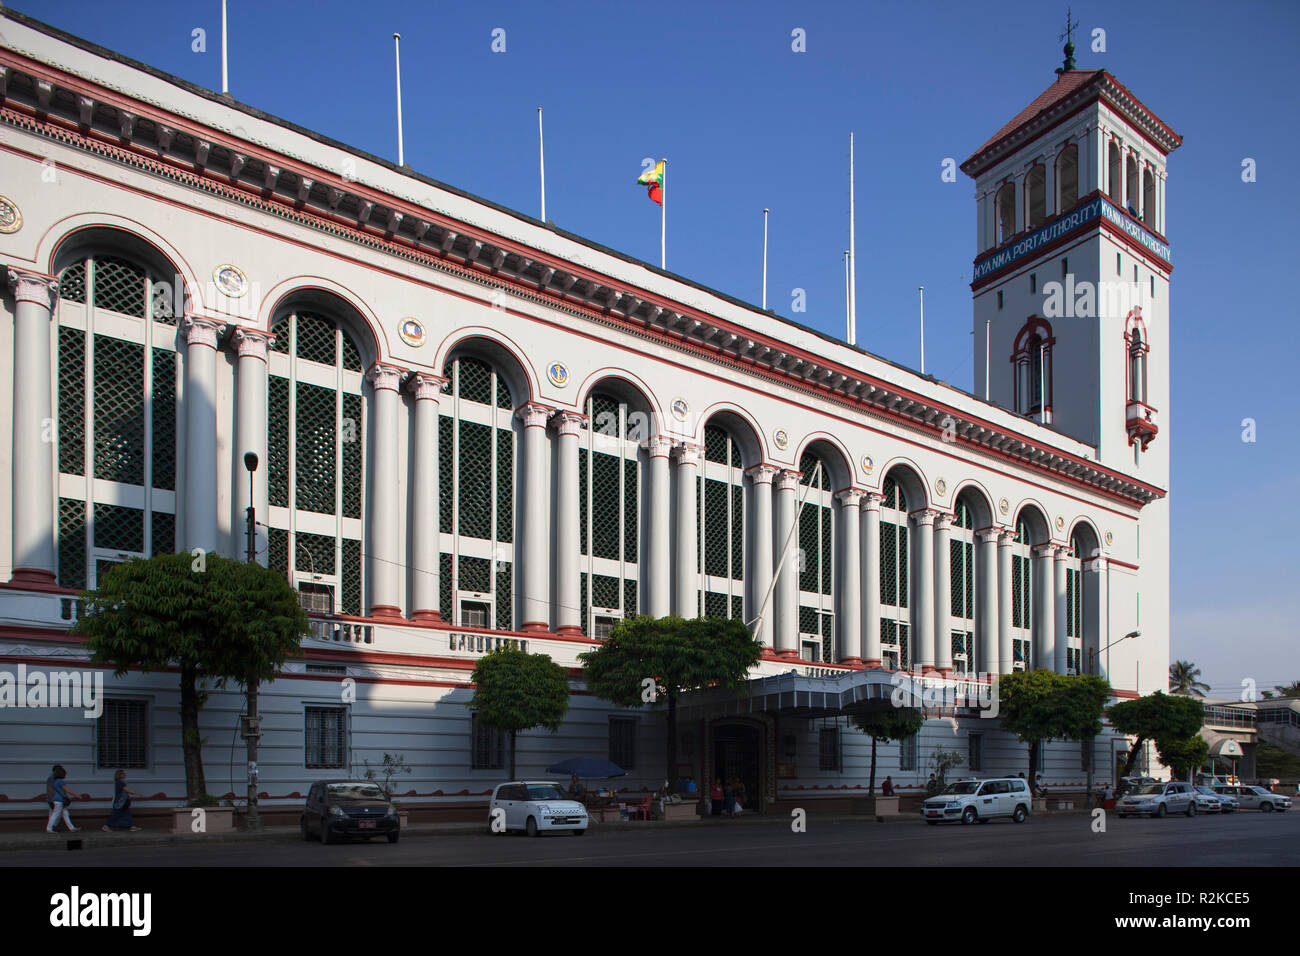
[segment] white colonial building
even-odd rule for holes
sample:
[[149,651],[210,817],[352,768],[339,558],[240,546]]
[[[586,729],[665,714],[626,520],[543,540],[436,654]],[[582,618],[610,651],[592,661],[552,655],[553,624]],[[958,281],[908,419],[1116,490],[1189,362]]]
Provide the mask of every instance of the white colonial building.
[[[1121,697],[1164,688],[1169,659],[1169,249],[1163,236],[1166,156],[1181,140],[1105,71],[1069,70],[962,166],[977,181],[978,245],[974,281],[975,396],[726,296],[5,11],[0,68],[0,262],[5,274],[0,359],[14,386],[0,397],[0,587],[0,668],[88,668],[85,651],[66,631],[78,612],[76,595],[122,559],[195,548],[243,556],[245,507],[257,509],[257,559],[285,573],[314,615],[306,652],[262,690],[261,788],[269,803],[292,801],[314,780],[359,772],[387,752],[405,755],[411,802],[480,800],[504,774],[502,740],[471,720],[469,675],[480,654],[509,642],[573,668],[573,702],[562,732],[520,735],[519,771],[532,775],[568,755],[602,755],[631,767],[634,790],[662,781],[663,719],[657,711],[615,709],[584,690],[576,657],[632,613],[743,618],[766,646],[747,696],[687,707],[678,749],[681,774],[746,777],[762,802],[865,791],[869,742],[842,717],[844,701],[886,694],[896,669],[976,679],[1030,666],[1104,674]],[[0,709],[0,788],[10,808],[38,808],[50,763],[62,762],[79,789],[109,795],[112,769],[129,768],[134,790],[184,797],[175,673],[107,675],[104,715],[90,721],[74,710]],[[917,739],[882,749],[879,770],[906,788],[925,781],[936,748],[958,749],[976,774],[1023,770],[1026,747],[969,708],[930,720]],[[242,793],[241,695],[217,691],[201,713],[210,792]],[[1126,742],[1051,743],[1042,769],[1049,786],[1078,787],[1090,760],[1106,780]],[[1121,315],[1096,300],[1119,294]]]

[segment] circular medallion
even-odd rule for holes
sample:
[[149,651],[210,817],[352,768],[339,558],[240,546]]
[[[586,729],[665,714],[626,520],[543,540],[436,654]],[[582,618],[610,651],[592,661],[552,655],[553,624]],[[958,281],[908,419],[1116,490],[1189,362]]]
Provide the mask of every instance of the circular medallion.
[[1057,531],[1063,531],[1065,526],[1065,521],[1063,517],[1058,515],[1055,523]]
[[1007,498],[1004,497],[999,500],[999,510],[1001,514],[1006,515],[1009,511],[1009,502]]
[[862,467],[865,474],[870,475],[874,467],[873,459],[869,456],[864,456],[862,460]]
[[564,387],[568,384],[569,378],[569,373],[566,366],[560,362],[552,362],[547,369],[547,377],[552,384],[557,387]]
[[777,429],[773,435],[773,440],[777,449],[782,451],[786,450],[789,444],[788,432],[784,429]]
[[1113,534],[1111,531],[1107,531],[1104,537],[1106,545],[1109,546],[1113,543]]
[[214,269],[213,278],[218,290],[228,297],[235,298],[243,297],[247,290],[247,280],[243,272],[232,264],[222,264]]
[[418,348],[426,342],[427,334],[422,324],[413,317],[406,317],[401,320],[398,327],[399,336],[404,343],[411,347]]
[[11,234],[16,232],[22,227],[23,223],[21,212],[15,203],[6,197],[0,195],[0,234]]
[[678,420],[685,421],[689,414],[690,408],[686,400],[682,398],[675,398],[671,404],[671,412]]
[[943,496],[946,492],[947,488],[946,481],[941,478],[936,483],[935,488],[937,495]]

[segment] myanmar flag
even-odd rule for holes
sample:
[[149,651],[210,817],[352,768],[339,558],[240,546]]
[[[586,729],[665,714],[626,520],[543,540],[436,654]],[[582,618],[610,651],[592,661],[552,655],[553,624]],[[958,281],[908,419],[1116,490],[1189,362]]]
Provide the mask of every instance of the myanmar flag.
[[637,181],[638,185],[648,186],[648,197],[653,201],[662,205],[662,198],[665,169],[665,161],[661,160],[650,170],[642,174]]

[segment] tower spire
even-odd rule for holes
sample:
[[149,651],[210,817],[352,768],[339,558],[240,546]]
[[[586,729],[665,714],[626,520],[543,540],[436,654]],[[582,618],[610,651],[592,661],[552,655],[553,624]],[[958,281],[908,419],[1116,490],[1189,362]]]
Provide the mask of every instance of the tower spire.
[[1061,75],[1076,68],[1076,62],[1074,58],[1075,47],[1072,41],[1072,33],[1078,26],[1078,22],[1071,17],[1071,9],[1067,6],[1067,24],[1064,32],[1058,36],[1058,40],[1066,40],[1063,50],[1065,57],[1063,67],[1056,69],[1057,74]]

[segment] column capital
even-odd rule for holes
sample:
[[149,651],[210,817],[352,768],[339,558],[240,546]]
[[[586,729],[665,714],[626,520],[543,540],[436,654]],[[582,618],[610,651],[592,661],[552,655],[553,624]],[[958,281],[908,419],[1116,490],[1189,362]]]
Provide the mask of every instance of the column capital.
[[394,365],[376,362],[367,369],[365,377],[372,385],[376,392],[384,390],[400,393],[401,380],[406,370]]
[[883,501],[883,494],[875,491],[864,491],[860,504],[861,510],[865,512],[879,512]]
[[545,427],[551,414],[557,410],[552,407],[531,402],[523,405],[516,409],[515,414],[522,422],[525,428],[534,427]]
[[1054,544],[1049,547],[1051,547],[1053,555],[1055,561],[1059,562],[1063,562],[1068,559],[1070,549],[1064,545]]
[[673,449],[673,457],[679,466],[698,466],[702,460],[703,446],[689,442],[678,442]]
[[1014,532],[1008,529],[997,529],[997,538],[999,548],[1009,548],[1013,545],[1016,536]]
[[233,331],[230,340],[235,344],[238,358],[249,357],[259,359],[266,363],[268,357],[268,350],[276,338],[272,333],[244,326],[236,326]]
[[778,474],[776,480],[776,491],[795,491],[802,476],[802,472],[796,470],[782,469]]
[[186,344],[191,346],[196,345],[208,346],[216,350],[218,346],[218,337],[225,328],[225,324],[218,321],[200,317],[188,316],[181,321],[181,332]]
[[642,443],[651,458],[669,458],[673,445],[673,440],[668,437],[660,435],[656,435],[647,439]]
[[577,437],[590,420],[588,415],[568,410],[562,410],[554,413],[550,418],[550,423],[555,426],[557,433],[560,437]]
[[1006,532],[994,527],[977,530],[975,534],[979,541],[984,544],[997,543]]
[[919,525],[924,526],[933,526],[942,513],[934,509],[920,509],[911,513]]
[[936,531],[949,531],[955,518],[953,514],[942,512],[937,512],[934,519]]
[[835,500],[842,506],[846,508],[858,508],[863,494],[860,489],[848,488],[836,492],[834,496]]
[[6,267],[7,280],[16,302],[28,302],[40,305],[47,309],[52,309],[57,298],[58,280],[45,274]]
[[771,483],[780,470],[777,466],[765,463],[762,463],[748,467],[744,473],[750,476],[755,483]]
[[429,401],[438,402],[443,389],[450,379],[429,373],[412,371],[407,377],[406,385],[416,401]]
[[1050,543],[1031,546],[1031,552],[1034,557],[1043,558],[1051,557],[1056,546]]

